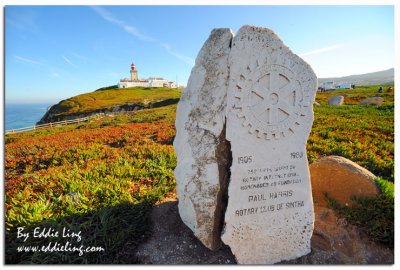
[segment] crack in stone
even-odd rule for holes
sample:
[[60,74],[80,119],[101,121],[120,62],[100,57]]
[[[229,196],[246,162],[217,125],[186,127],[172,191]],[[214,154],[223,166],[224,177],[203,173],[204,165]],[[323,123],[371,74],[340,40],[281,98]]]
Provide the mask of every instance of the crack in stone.
[[230,142],[226,138],[226,119],[222,131],[218,139],[219,143],[217,147],[215,156],[217,160],[219,175],[219,179],[220,187],[219,191],[217,195],[217,201],[216,208],[214,216],[214,229],[213,231],[214,235],[213,237],[215,241],[219,241],[218,249],[222,245],[221,237],[221,233],[223,229],[225,217],[225,212],[227,207],[228,199],[228,189],[231,175],[230,170],[232,163],[232,155]]

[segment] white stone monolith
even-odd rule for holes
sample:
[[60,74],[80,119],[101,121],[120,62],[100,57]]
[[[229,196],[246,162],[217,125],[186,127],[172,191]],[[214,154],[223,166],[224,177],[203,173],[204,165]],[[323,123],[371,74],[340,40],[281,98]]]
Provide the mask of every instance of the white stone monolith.
[[177,133],[174,144],[179,162],[175,170],[179,200],[179,209],[182,220],[208,248],[217,249],[222,241],[229,245],[239,264],[270,264],[299,257],[310,252],[310,241],[313,230],[314,218],[313,205],[306,149],[306,144],[313,121],[313,106],[317,85],[317,79],[310,66],[299,57],[291,52],[271,30],[250,26],[243,26],[234,38],[230,29],[217,29],[213,31],[198,55],[187,86],[178,105],[176,125]]
[[291,52],[271,30],[244,25],[233,39],[229,60],[230,76],[227,100],[227,119],[226,138],[231,144],[232,157],[231,176],[228,190],[228,202],[225,218],[225,227],[222,236],[223,242],[229,245],[238,262],[242,264],[270,264],[299,257],[310,252],[310,241],[313,230],[314,217],[312,196],[306,149],[306,143],[313,121],[313,103],[315,98],[317,78],[310,66],[299,57]]
[[226,195],[230,158],[226,155],[230,154],[228,143],[225,139],[225,115],[228,78],[228,71],[227,66],[231,40],[233,35],[230,29],[214,29],[198,54],[195,65],[192,70],[188,84],[183,93],[178,105],[176,121],[176,128],[177,132],[174,143],[178,161],[175,171],[175,176],[177,180],[177,191],[179,199],[179,212],[183,221],[194,233],[199,240],[207,247],[214,250],[219,248],[221,244],[220,234],[222,228],[223,216],[226,205]]

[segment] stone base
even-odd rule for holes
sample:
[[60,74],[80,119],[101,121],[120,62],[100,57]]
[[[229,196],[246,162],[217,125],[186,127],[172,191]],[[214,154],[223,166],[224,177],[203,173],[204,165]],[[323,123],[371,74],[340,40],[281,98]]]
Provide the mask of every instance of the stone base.
[[[207,248],[196,238],[191,230],[184,225],[179,215],[176,201],[172,201],[160,205],[153,208],[151,215],[151,234],[150,238],[139,246],[132,256],[135,260],[134,263],[145,264],[168,265],[193,264],[236,264],[235,259],[228,246],[223,246],[219,251],[212,251]],[[316,206],[315,209],[315,224],[314,231],[311,241],[311,253],[307,255],[294,260],[281,262],[280,264],[319,265],[345,265],[385,264],[390,265],[394,263],[394,250],[380,244],[371,241],[358,227],[348,224],[345,220],[338,217],[333,210]]]

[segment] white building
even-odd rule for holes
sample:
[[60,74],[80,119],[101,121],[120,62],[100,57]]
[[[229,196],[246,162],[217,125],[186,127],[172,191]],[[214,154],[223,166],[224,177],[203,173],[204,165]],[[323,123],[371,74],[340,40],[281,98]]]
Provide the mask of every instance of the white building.
[[352,88],[352,84],[348,83],[341,83],[343,84],[336,85],[336,89],[350,89]]
[[140,87],[158,87],[173,88],[177,88],[177,85],[178,86],[176,82],[169,81],[165,79],[161,78],[151,78],[139,80],[138,78],[137,71],[135,64],[132,63],[130,73],[131,73],[131,77],[130,79],[126,78],[120,80],[118,84],[118,88]]
[[324,89],[325,90],[331,90],[336,89],[335,85],[333,81],[327,81],[329,82],[324,82],[322,86]]

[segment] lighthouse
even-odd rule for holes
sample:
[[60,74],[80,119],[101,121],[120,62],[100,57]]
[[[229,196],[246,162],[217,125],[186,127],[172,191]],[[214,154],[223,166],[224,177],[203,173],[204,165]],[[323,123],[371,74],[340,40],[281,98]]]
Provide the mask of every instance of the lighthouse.
[[132,63],[131,66],[131,72],[130,70],[131,76],[131,81],[138,81],[137,71],[134,63]]
[[131,77],[130,79],[128,78],[121,79],[118,84],[118,88],[122,88],[141,87],[154,87],[173,88],[177,88],[177,84],[174,82],[158,77],[151,77],[147,79],[143,79],[139,80],[137,72],[138,72],[134,63],[133,64],[132,62],[130,71]]

